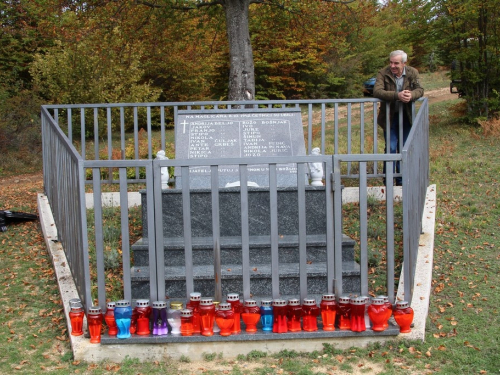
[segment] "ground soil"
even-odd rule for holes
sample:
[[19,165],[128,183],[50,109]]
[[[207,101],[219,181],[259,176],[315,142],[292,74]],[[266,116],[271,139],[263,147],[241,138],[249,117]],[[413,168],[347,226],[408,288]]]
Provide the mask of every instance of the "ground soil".
[[426,92],[425,95],[429,100],[429,104],[431,104],[455,99],[459,98],[457,94],[451,94],[449,88],[440,88],[442,89],[438,89]]

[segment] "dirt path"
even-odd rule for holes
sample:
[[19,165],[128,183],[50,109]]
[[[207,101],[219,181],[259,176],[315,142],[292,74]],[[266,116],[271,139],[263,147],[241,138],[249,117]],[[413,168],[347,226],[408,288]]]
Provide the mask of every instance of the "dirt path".
[[458,98],[458,94],[451,94],[449,88],[440,88],[442,89],[432,90],[428,92],[427,93],[426,91],[424,96],[428,97],[429,101],[429,104],[456,99]]

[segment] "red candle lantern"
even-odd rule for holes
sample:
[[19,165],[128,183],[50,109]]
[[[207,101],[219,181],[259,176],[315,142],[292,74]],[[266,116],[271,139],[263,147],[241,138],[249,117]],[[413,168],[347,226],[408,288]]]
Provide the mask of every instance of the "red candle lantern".
[[193,316],[192,322],[193,326],[193,333],[201,333],[201,327],[200,316],[199,307],[201,299],[201,293],[197,292],[194,292],[190,293],[190,299],[188,303],[186,304],[186,308],[192,310]]
[[373,298],[371,305],[368,308],[368,313],[370,320],[372,324],[372,330],[377,332],[384,331],[387,327],[387,308],[383,298]]
[[386,321],[385,328],[388,328],[389,326],[388,321],[392,315],[393,311],[393,305],[390,303],[389,298],[389,297],[385,295],[380,295],[376,297],[378,298],[382,298],[387,309],[387,317]]
[[231,304],[227,303],[220,303],[217,310],[215,315],[215,319],[217,324],[220,329],[220,336],[230,336],[231,334],[234,322],[234,311],[232,311]]
[[287,320],[287,311],[286,300],[277,299],[273,301],[273,333],[285,333],[288,331]]
[[234,313],[234,323],[233,325],[232,334],[237,334],[241,332],[241,314],[243,305],[241,304],[239,294],[237,293],[229,293],[227,296],[227,302],[231,304],[232,309]]
[[320,309],[317,305],[315,299],[309,298],[304,299],[302,308],[303,312],[303,329],[306,331],[314,331],[318,330],[317,322],[317,318],[320,314]]
[[213,331],[213,327],[215,316],[215,307],[213,303],[213,298],[202,298],[200,302],[200,309],[199,307],[200,314],[201,330],[201,334],[205,336],[212,336],[214,332]]
[[89,308],[87,316],[87,320],[90,337],[90,343],[100,343],[101,339],[101,333],[103,318],[101,307],[97,306],[94,306]]
[[337,316],[339,329],[342,330],[350,330],[351,328],[351,310],[350,297],[348,296],[341,296],[339,299],[338,312]]
[[75,336],[79,336],[83,334],[83,319],[84,315],[83,306],[80,301],[80,303],[75,302],[71,304],[69,314],[71,326],[71,335]]
[[396,322],[400,328],[400,333],[408,333],[412,331],[410,327],[413,321],[414,316],[414,312],[407,301],[399,301],[396,303],[396,307],[393,312],[394,318]]
[[260,319],[260,309],[255,300],[246,300],[244,304],[243,311],[241,315],[243,321],[245,325],[245,331],[249,333],[253,333],[257,332],[257,324]]
[[324,294],[320,303],[321,314],[323,325],[323,330],[328,331],[335,331],[335,325],[337,310],[337,306],[334,294]]
[[287,313],[287,320],[288,330],[292,332],[302,331],[301,325],[302,309],[300,304],[300,300],[295,298],[288,300]]
[[350,299],[351,309],[351,330],[354,332],[361,332],[366,330],[365,319],[365,308],[366,304],[365,297],[355,297]]
[[180,330],[182,336],[192,336],[194,332],[193,327],[193,311],[189,309],[185,309],[181,310],[181,326]]
[[150,328],[150,320],[152,309],[150,306],[149,300],[144,299],[136,300],[136,306],[134,310],[136,311],[136,335],[148,335],[151,333]]
[[114,311],[116,306],[116,302],[108,302],[106,312],[104,318],[105,322],[108,327],[108,335],[111,336],[116,336],[118,332],[118,329],[114,315]]

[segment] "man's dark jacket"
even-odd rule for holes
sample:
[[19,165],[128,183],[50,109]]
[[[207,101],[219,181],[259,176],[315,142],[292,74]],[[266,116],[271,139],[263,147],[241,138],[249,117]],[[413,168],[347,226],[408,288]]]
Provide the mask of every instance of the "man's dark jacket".
[[[374,86],[373,96],[387,102],[390,102],[390,112],[391,120],[395,109],[396,103],[398,99],[398,93],[395,78],[390,69],[390,65],[378,72],[375,85]],[[403,104],[405,112],[411,124],[412,122],[411,107],[412,102],[423,96],[424,90],[421,86],[419,80],[419,74],[417,70],[409,66],[405,66],[405,73],[403,86],[403,90],[410,90],[412,93],[412,100],[408,103]],[[386,124],[386,107],[385,103],[381,103],[381,105],[377,120],[377,123],[385,129]]]

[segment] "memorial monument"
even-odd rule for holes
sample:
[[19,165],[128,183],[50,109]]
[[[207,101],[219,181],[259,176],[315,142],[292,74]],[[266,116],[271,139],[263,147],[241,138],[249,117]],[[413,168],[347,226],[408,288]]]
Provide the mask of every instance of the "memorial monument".
[[[268,109],[201,111],[179,111],[176,120],[176,159],[249,159],[268,156],[305,156],[305,143],[300,108]],[[277,216],[280,281],[280,294],[284,296],[299,296],[299,223],[297,178],[305,178],[307,273],[307,287],[309,295],[320,295],[327,291],[326,274],[326,193],[322,182],[323,174],[323,163],[310,163],[309,174],[297,177],[297,166],[291,163],[277,165]],[[251,293],[257,297],[271,297],[271,214],[268,164],[248,165],[248,223]],[[242,242],[240,173],[237,165],[219,165],[218,217],[220,237],[220,257],[222,265],[222,293],[242,293]],[[212,201],[210,166],[189,168],[190,225],[193,260],[194,289],[206,296],[214,296],[214,257]],[[186,298],[185,261],[182,180],[181,168],[175,168],[175,189],[162,189],[162,204],[165,265],[165,289],[168,298]],[[134,252],[134,266],[131,273],[133,298],[146,298],[149,293],[148,249],[147,192],[142,190],[143,236],[132,248]],[[354,260],[354,241],[343,236],[343,291],[354,292],[359,290],[359,267]],[[309,176],[315,183],[309,186]],[[319,154],[319,148],[313,151]]]

